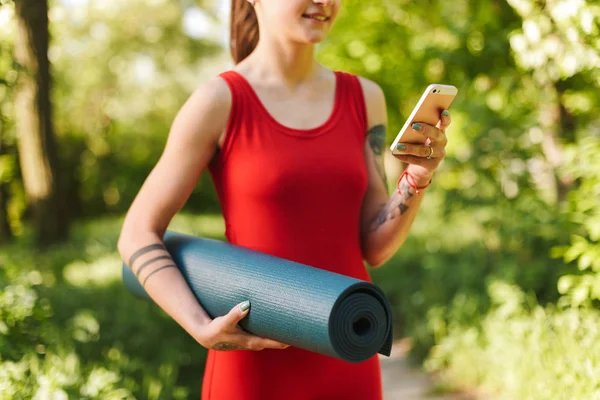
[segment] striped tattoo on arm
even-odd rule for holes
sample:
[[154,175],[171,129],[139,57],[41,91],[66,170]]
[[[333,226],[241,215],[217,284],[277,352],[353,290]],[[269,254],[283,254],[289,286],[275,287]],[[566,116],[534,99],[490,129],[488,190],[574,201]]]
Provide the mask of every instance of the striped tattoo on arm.
[[[135,274],[139,281],[143,270],[144,271],[148,267],[154,265],[161,260],[171,260],[170,264],[159,266],[155,269],[149,272],[142,282],[142,286],[144,286],[150,277],[163,269],[177,267],[173,262],[172,257],[169,255],[167,250],[163,243],[156,243],[143,247],[138,250],[130,257],[128,265]],[[155,257],[143,262],[135,271],[133,263],[141,257],[153,251],[156,251],[161,250],[166,253]]]
[[142,281],[142,286],[146,287],[145,286],[146,283],[149,278],[156,273],[164,269],[169,268],[178,267],[174,264],[170,264],[158,268],[153,271],[147,275],[143,282]]
[[138,250],[131,256],[128,264],[130,268],[133,268],[133,263],[141,256],[151,251],[156,250],[166,250],[164,244],[160,243],[155,243],[157,244],[152,244],[144,247]]
[[164,259],[172,259],[170,255],[161,255],[163,256],[159,256],[147,261],[142,264],[135,273],[138,278],[143,270],[149,265],[150,265],[156,261]]

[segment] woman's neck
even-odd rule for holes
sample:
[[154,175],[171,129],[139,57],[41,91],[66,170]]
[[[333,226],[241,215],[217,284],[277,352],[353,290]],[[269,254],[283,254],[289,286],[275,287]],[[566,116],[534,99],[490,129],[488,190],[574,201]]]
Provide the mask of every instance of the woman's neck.
[[269,36],[261,37],[256,48],[253,52],[245,61],[257,75],[274,77],[287,83],[285,84],[292,88],[303,82],[309,80],[320,72],[320,65],[314,60],[314,45],[310,44],[296,44],[288,42],[283,42]]

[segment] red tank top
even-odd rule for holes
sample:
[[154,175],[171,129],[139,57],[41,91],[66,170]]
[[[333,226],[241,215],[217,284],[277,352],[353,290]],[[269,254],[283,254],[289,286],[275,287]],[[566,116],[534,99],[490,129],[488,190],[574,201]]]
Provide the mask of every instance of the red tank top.
[[[367,128],[366,110],[361,84],[356,76],[336,71],[335,99],[333,109],[327,121],[314,129],[295,129],[281,125],[266,109],[247,80],[234,70],[220,74],[228,85],[232,96],[232,106],[223,144],[218,155],[208,167],[219,198],[225,222],[227,239],[231,243],[297,262],[370,281],[363,260],[360,243],[360,212],[367,185],[367,173],[364,155],[364,145]],[[283,399],[381,399],[381,380],[377,356],[363,363],[354,364],[291,347],[285,350],[241,351],[225,352],[209,351],[203,387],[203,399],[219,400],[224,399],[256,400]]]

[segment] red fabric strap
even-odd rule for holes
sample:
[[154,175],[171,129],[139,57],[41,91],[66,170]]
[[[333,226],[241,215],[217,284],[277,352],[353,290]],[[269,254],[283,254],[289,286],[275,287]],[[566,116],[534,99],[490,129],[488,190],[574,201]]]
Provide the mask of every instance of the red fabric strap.
[[408,168],[404,170],[404,171],[399,178],[396,185],[396,189],[400,194],[400,183],[403,177],[406,176],[406,180],[407,184],[415,190],[417,196],[418,195],[419,195],[421,190],[423,190],[429,186],[432,182],[431,178],[428,183],[424,186],[420,187],[416,185],[416,181],[414,177],[408,172]]

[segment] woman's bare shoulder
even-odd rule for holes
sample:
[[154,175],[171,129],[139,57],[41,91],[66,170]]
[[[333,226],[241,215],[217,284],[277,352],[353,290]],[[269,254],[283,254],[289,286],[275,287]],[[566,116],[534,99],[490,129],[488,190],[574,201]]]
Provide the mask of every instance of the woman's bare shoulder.
[[380,85],[374,81],[370,79],[361,76],[357,76],[361,84],[364,93],[365,99],[368,103],[374,101],[379,102],[385,98],[384,93]]
[[229,87],[222,77],[216,76],[201,84],[195,89],[180,109],[175,118],[173,125],[172,134],[183,133],[197,135],[201,136],[202,141],[207,141],[214,142],[218,140],[221,134],[225,129],[231,109],[232,101],[232,96]]
[[387,119],[386,115],[387,113],[385,96],[382,87],[372,80],[359,76],[358,77],[362,87],[365,100],[369,124],[370,127],[376,124],[386,123]]

